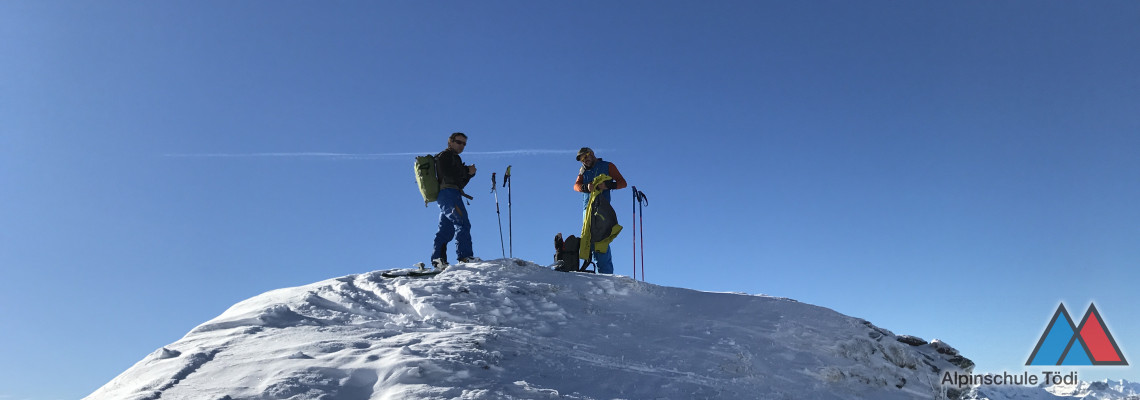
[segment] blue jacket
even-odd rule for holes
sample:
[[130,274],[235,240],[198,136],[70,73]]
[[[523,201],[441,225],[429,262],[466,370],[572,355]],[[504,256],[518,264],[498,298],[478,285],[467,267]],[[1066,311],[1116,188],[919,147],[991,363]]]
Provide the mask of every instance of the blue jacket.
[[602,195],[608,203],[611,199],[610,190],[626,188],[627,183],[614,164],[598,158],[593,167],[589,169],[581,168],[574,187],[576,191],[583,193],[583,209],[587,208],[589,200],[590,194],[587,190],[587,184],[593,181],[595,177],[602,173],[614,178],[609,184],[609,190],[603,191]]

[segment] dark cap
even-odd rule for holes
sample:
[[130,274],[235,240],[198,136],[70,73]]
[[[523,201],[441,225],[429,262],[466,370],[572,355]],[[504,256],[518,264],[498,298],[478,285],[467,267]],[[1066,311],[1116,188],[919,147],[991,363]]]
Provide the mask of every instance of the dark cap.
[[577,161],[581,161],[581,158],[585,155],[594,153],[593,150],[587,147],[582,147],[578,152],[576,158]]

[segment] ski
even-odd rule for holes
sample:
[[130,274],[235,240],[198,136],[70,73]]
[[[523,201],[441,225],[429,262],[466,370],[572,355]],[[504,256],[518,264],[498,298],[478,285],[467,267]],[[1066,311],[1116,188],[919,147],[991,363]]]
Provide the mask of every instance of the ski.
[[381,276],[385,278],[410,277],[428,277],[436,275],[444,271],[437,269],[427,269],[425,263],[421,262],[416,264],[416,268],[409,268],[389,270],[381,273]]

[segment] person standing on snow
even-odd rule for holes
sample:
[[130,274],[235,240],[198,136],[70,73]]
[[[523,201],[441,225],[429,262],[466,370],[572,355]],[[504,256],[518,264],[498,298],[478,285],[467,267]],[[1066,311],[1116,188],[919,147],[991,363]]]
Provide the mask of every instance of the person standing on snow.
[[[574,190],[583,193],[583,207],[585,213],[589,206],[590,193],[596,190],[602,190],[601,195],[606,202],[610,202],[610,190],[621,189],[627,187],[627,182],[614,164],[597,158],[593,150],[587,147],[583,147],[579,151],[575,160],[583,163],[574,185]],[[598,272],[604,274],[613,274],[612,251],[602,252],[592,250],[592,257],[597,267]],[[610,176],[611,180],[599,183],[600,187],[595,187],[593,182],[600,173]]]
[[454,238],[457,243],[456,255],[459,262],[467,262],[479,260],[473,256],[473,251],[470,221],[462,197],[472,198],[463,192],[463,189],[476,173],[476,165],[465,165],[459,155],[463,152],[467,143],[467,136],[461,132],[456,132],[449,137],[448,148],[436,155],[437,172],[440,183],[440,189],[437,200],[441,211],[437,233],[434,240],[434,251],[431,258],[433,267],[440,270],[445,269],[448,265],[446,251],[448,243]]

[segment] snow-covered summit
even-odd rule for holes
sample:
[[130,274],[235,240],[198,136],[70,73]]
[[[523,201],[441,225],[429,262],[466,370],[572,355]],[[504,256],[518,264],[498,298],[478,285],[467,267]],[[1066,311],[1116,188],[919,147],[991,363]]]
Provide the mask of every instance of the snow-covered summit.
[[387,399],[426,398],[503,399],[760,399],[943,399],[947,394],[939,383],[941,371],[968,371],[973,365],[946,344],[891,333],[868,322],[819,307],[781,298],[706,292],[658,286],[622,277],[557,272],[518,259],[456,265],[432,278],[382,278],[379,272],[352,275],[303,286],[271,291],[236,304],[216,318],[197,327],[180,340],[155,351],[86,399]]

